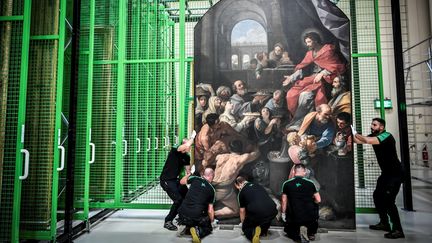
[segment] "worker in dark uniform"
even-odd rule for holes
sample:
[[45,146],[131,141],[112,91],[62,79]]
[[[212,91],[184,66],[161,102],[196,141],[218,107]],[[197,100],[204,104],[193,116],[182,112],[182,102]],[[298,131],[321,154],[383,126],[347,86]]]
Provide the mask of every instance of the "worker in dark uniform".
[[197,243],[201,242],[201,239],[210,234],[213,230],[212,225],[214,218],[214,210],[213,206],[215,199],[215,188],[210,184],[213,180],[214,176],[214,170],[211,168],[206,168],[203,173],[202,177],[199,177],[188,174],[183,177],[180,182],[183,185],[190,184],[189,190],[179,209],[179,224],[186,226],[185,230],[190,232],[193,243]]
[[285,221],[285,225],[284,230],[289,238],[296,242],[301,242],[300,231],[300,226],[305,226],[307,229],[307,235],[309,240],[313,241],[318,228],[319,208],[318,204],[322,201],[320,195],[313,182],[305,177],[306,173],[306,167],[302,164],[296,164],[294,167],[294,177],[284,182],[282,186],[281,211],[282,215],[282,220]]
[[[385,238],[396,239],[405,237],[402,228],[397,208],[395,204],[395,200],[404,178],[404,172],[397,154],[394,137],[390,133],[385,130],[385,120],[378,118],[373,118],[371,125],[371,134],[367,136],[362,136],[351,126],[354,139],[354,142],[362,144],[372,144],[379,166],[381,170],[381,174],[378,178],[373,196],[375,206],[380,218],[380,222],[375,225],[370,225],[369,228],[373,230],[378,230],[389,231],[384,236]],[[392,224],[392,228],[390,226],[389,218]]]
[[190,157],[187,153],[190,151],[193,139],[186,140],[185,138],[182,144],[176,148],[175,147],[171,148],[160,176],[160,184],[163,189],[173,201],[173,203],[168,214],[165,218],[164,228],[174,231],[178,229],[173,223],[174,219],[178,213],[178,210],[188,190],[185,185],[180,185],[180,180],[179,176],[184,166],[187,175],[191,173],[190,166]]
[[272,221],[278,213],[275,202],[270,197],[267,191],[260,185],[249,182],[242,176],[238,176],[235,181],[235,187],[239,190],[238,199],[240,210],[240,219],[242,223],[242,230],[246,238],[255,243],[260,242],[260,235],[267,235],[267,233]]

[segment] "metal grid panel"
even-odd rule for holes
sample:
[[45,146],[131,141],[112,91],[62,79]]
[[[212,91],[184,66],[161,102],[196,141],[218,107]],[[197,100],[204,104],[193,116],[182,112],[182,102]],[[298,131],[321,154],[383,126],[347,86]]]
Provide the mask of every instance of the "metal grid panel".
[[[170,63],[152,63],[147,65],[143,69],[144,78],[139,80],[146,80],[142,83],[145,88],[142,93],[138,94],[138,107],[137,111],[143,111],[138,113],[137,120],[127,115],[125,117],[126,123],[130,125],[139,125],[137,135],[143,139],[143,150],[144,156],[132,156],[128,154],[129,157],[125,157],[124,163],[123,180],[125,188],[130,189],[124,192],[124,202],[129,200],[132,192],[142,192],[141,187],[145,190],[158,183],[158,177],[162,168],[166,151],[169,146],[168,143],[170,135],[174,133],[167,122],[166,117],[167,104],[166,100],[167,88],[166,84],[167,80],[163,69],[169,67]],[[141,174],[142,183],[137,184],[132,183],[135,177],[135,170],[138,176]],[[145,200],[135,200],[135,202],[159,203],[161,202],[153,201],[150,197],[150,202]],[[131,114],[130,109],[125,111],[126,114]],[[135,169],[142,166],[142,170]],[[132,141],[136,138],[131,136]],[[138,122],[134,124],[134,120]],[[131,195],[138,195],[134,193]]]
[[[205,1],[199,0],[186,0],[185,2],[186,6],[185,13],[186,22],[198,22],[199,20],[207,11],[210,8],[220,0],[209,0]],[[159,0],[166,7],[165,10],[174,21],[178,22],[180,17],[180,4],[178,0]]]
[[[94,163],[90,165],[90,175],[89,196],[90,202],[114,202],[115,176],[115,152],[116,146],[120,146],[116,140],[116,119],[117,109],[116,104],[118,84],[117,74],[118,66],[116,63],[108,64],[100,62],[116,60],[118,55],[118,26],[119,22],[118,7],[118,1],[95,1],[95,15],[88,14],[89,19],[94,18],[95,25],[93,30],[94,32],[94,49],[89,45],[89,50],[93,55],[94,64],[91,66],[93,74],[92,83],[92,100],[90,141],[95,144]],[[85,28],[92,28],[89,20],[89,25],[82,26]]]
[[[175,49],[173,45],[173,22],[161,10],[164,5],[146,1],[127,1],[125,48],[126,52],[126,60],[120,60],[117,54],[118,44],[118,7],[117,2],[105,4],[110,6],[110,11],[100,9],[101,13],[94,16],[96,20],[95,32],[93,93],[92,126],[91,139],[96,145],[96,159],[90,170],[90,202],[104,202],[105,204],[96,203],[91,205],[97,207],[115,204],[115,188],[121,187],[122,202],[129,202],[152,185],[156,184],[166,156],[167,149],[175,139],[177,123],[176,105],[178,97],[176,96],[178,84],[174,75],[177,60],[173,60]],[[124,83],[124,97],[117,97],[117,87],[120,83],[117,79],[117,71],[119,67],[116,63],[124,63],[125,70]],[[115,119],[119,117],[117,104],[124,105],[124,118],[121,131],[117,131],[116,123],[120,122]],[[116,161],[114,146],[122,146],[122,155],[120,161]],[[121,133],[121,145],[116,140],[116,133]],[[139,203],[162,203],[152,200]],[[84,30],[88,25],[81,25]]]
[[[115,131],[114,123],[110,122],[113,136],[117,133],[121,133],[122,144],[117,146],[122,146],[122,152],[121,161],[114,161],[115,150],[111,151],[112,163],[107,161],[109,156],[103,160],[106,166],[103,173],[95,171],[91,166],[90,198],[100,202],[111,203],[114,196],[110,193],[119,186],[122,191],[123,202],[128,202],[147,186],[156,184],[166,156],[166,151],[175,139],[177,124],[176,104],[179,98],[175,96],[178,91],[177,77],[175,77],[177,62],[175,53],[180,53],[174,46],[173,23],[163,11],[164,6],[158,2],[138,1],[127,1],[126,6],[127,12],[126,37],[126,60],[120,60],[116,53],[118,48],[117,31],[119,6],[115,3],[105,3],[112,8],[108,11],[100,8],[101,15],[96,14],[94,65],[95,75],[94,79],[92,121],[92,141],[100,139],[94,137],[103,130],[107,133],[106,129],[98,129],[97,126],[107,121],[108,110],[100,109],[97,100],[110,97],[111,93],[104,96],[102,91],[107,89],[106,77],[97,84],[98,69],[107,63],[125,63],[125,75],[124,79],[125,89],[124,97],[113,97],[112,100],[123,99],[120,103],[116,102],[111,108],[114,112],[111,117],[118,117],[116,104],[124,104],[124,119],[121,131]],[[107,189],[109,195],[101,198],[93,194],[93,184],[95,188],[100,187]],[[107,173],[112,180],[108,189],[107,185],[96,180]],[[111,140],[111,144],[118,143],[114,138]],[[96,152],[96,164],[98,161],[98,152]],[[98,208],[102,204],[92,204]],[[98,195],[103,194],[99,188]],[[101,150],[98,144],[96,151]],[[142,155],[137,153],[140,148]],[[161,203],[159,200],[151,203]],[[113,85],[120,84],[113,81]],[[111,47],[112,51],[106,51]]]
[[141,145],[137,139],[141,140],[138,135],[139,103],[138,93],[139,89],[139,64],[126,65],[125,111],[125,125],[124,140],[127,145],[123,158],[123,192],[122,198],[127,200],[132,197],[133,197],[140,187],[138,181],[138,168],[137,159],[138,155],[141,151]]
[[[377,57],[353,57],[351,66],[352,70],[353,104],[353,121],[361,122],[362,134],[370,133],[367,129],[372,118],[380,116],[379,110],[374,109],[374,100],[379,97],[379,83],[378,66]],[[341,0],[337,6],[351,19],[351,35],[352,55],[363,54],[377,56],[376,42],[376,29],[374,9],[375,0],[362,0],[358,1],[350,0]],[[356,197],[356,208],[374,208],[372,197],[372,193],[375,187],[376,179],[380,172],[372,147],[368,145],[364,146],[359,145],[355,147],[355,175]]]
[[38,0],[37,2],[33,2],[32,6],[32,10],[31,19],[32,27],[30,33],[32,36],[49,35],[53,35],[58,34],[59,20],[59,9],[60,1],[58,0],[55,1],[51,0]]
[[[95,16],[88,16],[95,18],[95,33],[94,60],[114,60],[118,59],[118,41],[117,34],[119,22],[118,9],[119,9],[118,2],[113,0],[109,1],[103,0],[95,0]],[[102,41],[98,44],[97,41]]]
[[[197,22],[189,22],[185,23],[185,44],[184,42],[185,48],[185,53],[186,57],[194,57],[194,38],[193,40],[194,34],[194,28],[197,23],[200,20],[197,18],[195,18],[192,20]],[[175,35],[178,36],[180,35],[179,29],[179,25],[180,24],[176,23],[176,31]],[[176,44],[175,48],[178,50],[180,47],[180,43],[178,42],[174,43]]]
[[[128,202],[148,204],[169,204],[171,201],[163,190],[159,187],[158,178],[163,167],[167,153],[173,144],[178,142],[176,135],[176,99],[175,94],[176,87],[172,85],[172,78],[170,73],[166,71],[160,72],[151,72],[151,70],[157,68],[170,70],[173,64],[169,62],[167,63],[158,63],[159,67],[153,66],[156,64],[138,64],[132,66],[138,66],[143,73],[142,77],[139,82],[138,107],[138,117],[137,121],[138,129],[138,136],[141,141],[140,152],[135,155],[133,150],[124,157],[123,172],[123,202]],[[125,119],[126,123],[134,118],[126,115]],[[129,140],[133,142],[133,138],[131,135]],[[124,113],[128,113],[127,109]]]
[[[0,171],[0,226],[0,242],[7,242],[11,240],[12,224],[12,218],[14,194],[15,169],[16,165],[16,151],[18,119],[19,88],[21,61],[22,42],[23,26],[22,22],[0,22],[0,52],[2,56],[0,59],[1,75],[1,84],[0,97],[1,113],[0,140]],[[8,26],[10,26],[10,31],[7,30]],[[10,45],[6,45],[9,40]]]
[[[63,88],[62,92],[63,96],[62,100],[61,119],[61,127],[60,140],[59,144],[65,148],[68,148],[68,142],[69,118],[69,108],[70,88],[71,66],[71,59],[72,51],[71,49],[72,29],[69,24],[71,22],[72,16],[66,16],[65,19],[67,28],[66,28],[64,37],[65,41],[65,45],[63,67]],[[57,207],[59,211],[64,209],[65,204],[66,188],[66,175],[68,162],[67,161],[68,155],[68,151],[69,150],[65,149],[65,154],[64,169],[59,173],[58,186],[58,205]],[[67,14],[71,15],[72,13],[70,10]]]
[[0,12],[1,16],[13,16],[22,15],[24,10],[24,0],[18,1],[4,0],[0,5]]
[[27,89],[26,130],[25,135],[25,146],[31,154],[30,163],[29,177],[23,181],[22,193],[21,216],[21,229],[42,230],[46,229],[49,225],[51,218],[51,204],[52,182],[54,158],[55,130],[55,109],[57,62],[57,47],[52,40],[37,41],[31,41],[29,57],[29,66],[34,68],[33,72],[29,72]]
[[[168,15],[161,11],[164,7],[156,2],[152,3],[136,2],[132,5],[129,1],[129,10],[126,38],[127,62],[139,62],[135,64],[126,64],[125,121],[125,135],[128,142],[129,152],[123,158],[122,184],[122,202],[129,202],[133,200],[138,203],[161,203],[148,198],[149,197],[137,199],[140,195],[156,184],[166,152],[170,138],[170,133],[174,134],[167,119],[167,101],[168,95],[173,95],[173,90],[170,86],[172,77],[168,73],[172,66],[173,51],[171,47],[173,22],[168,19]],[[144,141],[140,145],[138,150],[138,141]],[[140,41],[143,45],[138,44]]]
[[86,138],[87,129],[86,131],[87,103],[87,83],[83,80],[87,80],[88,58],[86,54],[81,54],[79,62],[79,70],[80,70],[78,78],[80,80],[78,83],[78,95],[77,110],[76,141],[76,157],[74,169],[74,207],[80,208],[84,207],[85,187],[85,180],[86,166],[88,166],[88,159],[86,159],[86,149],[88,146],[88,142]]
[[28,75],[27,85],[26,114],[26,127],[24,147],[30,152],[30,166],[28,178],[22,182],[21,204],[20,227],[20,231],[45,231],[50,229],[52,217],[52,207],[57,204],[52,201],[54,169],[54,155],[57,151],[56,124],[57,71],[58,53],[59,16],[60,2],[56,1],[44,0],[32,5],[31,24],[31,28],[30,32],[33,39],[30,43],[29,59],[29,63],[28,67],[30,71]]
[[[181,46],[180,45],[184,44],[185,52],[185,57],[194,57],[194,31],[195,25],[199,22],[201,18],[208,10],[210,8],[219,1],[186,1],[185,18],[184,39],[185,37],[184,43],[180,43],[180,41],[175,41],[174,46],[175,50],[180,50]],[[179,14],[180,12],[179,7],[180,5],[178,1],[176,2],[172,1],[164,4],[170,7],[166,8],[166,10],[170,15],[170,17],[175,23],[175,29],[174,36],[179,38],[181,33],[180,32],[181,29],[179,21]],[[176,56],[178,57],[180,51],[176,51]]]
[[[379,95],[377,77],[377,62],[376,58],[358,58],[358,72],[360,74],[359,87],[361,91],[360,96],[355,99],[356,108],[361,109],[361,112],[354,113],[353,120],[361,119],[363,124],[358,130],[365,135],[370,133],[369,125],[372,119],[380,116],[379,110],[374,109],[374,101]],[[357,191],[356,192],[356,206],[363,208],[374,208],[372,193],[375,188],[376,180],[380,173],[380,169],[377,162],[372,146],[368,145],[357,147],[355,155],[356,166],[355,167]],[[362,159],[358,160],[361,155]],[[356,72],[357,70],[352,70]]]
[[77,108],[76,121],[77,122],[76,129],[76,156],[74,168],[74,207],[79,208],[84,208],[86,186],[85,182],[86,172],[86,167],[88,171],[88,163],[89,157],[86,157],[86,152],[89,146],[87,136],[87,126],[86,122],[88,110],[87,109],[88,99],[87,95],[88,91],[89,51],[89,21],[90,23],[89,1],[83,1],[81,7],[81,16],[80,21],[81,29],[80,42],[78,76]]
[[111,64],[94,65],[93,87],[91,137],[91,141],[95,144],[95,162],[90,165],[90,201],[106,201],[114,199],[115,167],[115,147],[117,146],[115,137],[116,129],[116,118],[117,76],[117,65]]
[[376,27],[374,15],[374,0],[358,0],[356,1],[351,1],[351,5],[355,3],[355,13],[357,25],[356,27],[357,31],[356,33],[352,33],[352,41],[357,42],[358,48],[358,53],[377,53],[376,44],[376,38],[375,33]]
[[[193,130],[193,125],[192,121],[194,120],[193,105],[193,88],[194,84],[193,77],[193,70],[194,44],[194,29],[196,25],[207,11],[215,4],[220,1],[218,0],[214,1],[185,1],[185,21],[183,30],[179,20],[180,14],[179,8],[180,6],[179,2],[172,2],[171,5],[170,18],[176,22],[174,30],[174,36],[179,37],[179,40],[181,40],[182,34],[184,38],[182,41],[174,41],[174,49],[177,50],[183,49],[185,57],[187,58],[187,62],[185,65],[185,73],[184,73],[187,85],[186,86],[185,94],[188,100],[189,101],[185,103],[184,112],[190,116],[185,115],[185,123],[188,124],[187,130],[189,131]],[[180,79],[180,73],[176,72],[176,76]],[[175,54],[180,55],[180,51]]]

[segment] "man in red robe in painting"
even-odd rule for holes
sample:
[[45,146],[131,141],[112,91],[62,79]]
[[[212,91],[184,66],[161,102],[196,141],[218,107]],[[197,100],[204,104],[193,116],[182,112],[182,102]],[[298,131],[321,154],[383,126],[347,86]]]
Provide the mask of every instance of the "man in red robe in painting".
[[[289,76],[283,81],[283,85],[286,86],[291,83],[295,82],[286,94],[287,103],[287,107],[292,116],[294,116],[298,106],[299,95],[304,92],[312,92],[314,94],[315,107],[328,102],[327,101],[324,82],[325,82],[331,85],[333,80],[336,76],[345,72],[346,68],[345,62],[341,59],[335,46],[331,44],[322,44],[319,34],[315,32],[310,32],[305,34],[304,41],[309,49],[301,63],[297,65],[293,74]],[[305,77],[307,68],[312,74]]]

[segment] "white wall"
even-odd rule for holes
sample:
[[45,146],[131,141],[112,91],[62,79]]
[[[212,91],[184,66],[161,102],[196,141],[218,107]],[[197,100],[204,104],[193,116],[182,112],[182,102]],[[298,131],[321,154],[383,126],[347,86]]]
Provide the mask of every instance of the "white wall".
[[[392,99],[394,109],[386,111],[387,130],[393,134],[397,141],[399,150],[399,130],[398,126],[397,101],[394,58],[394,54],[392,28],[391,5],[391,0],[379,0],[380,23],[383,70],[384,90],[384,96]],[[428,38],[431,34],[431,22],[430,15],[432,4],[432,0],[409,0],[409,4],[407,4],[408,0],[401,0],[400,2],[403,45],[404,50]],[[411,162],[420,164],[422,145],[429,140],[428,148],[431,148],[430,141],[425,134],[430,133],[430,118],[427,114],[431,113],[429,107],[407,107],[408,119],[408,130],[410,141],[410,145],[416,144],[416,151],[412,151],[410,155]],[[430,73],[426,65],[424,64],[415,67],[409,72],[410,78],[406,87],[407,104],[422,101],[430,97]],[[404,54],[404,62],[406,67],[427,59],[427,42]],[[423,116],[413,116],[413,114],[423,114]]]

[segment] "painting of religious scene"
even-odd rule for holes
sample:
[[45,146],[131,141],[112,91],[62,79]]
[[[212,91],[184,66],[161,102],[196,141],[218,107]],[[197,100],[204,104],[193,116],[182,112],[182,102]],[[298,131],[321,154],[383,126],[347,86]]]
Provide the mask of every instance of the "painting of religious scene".
[[[322,199],[319,205],[319,227],[331,229],[355,229],[354,165],[352,136],[350,128],[351,120],[350,34],[348,17],[333,3],[326,0],[221,0],[207,12],[196,26],[194,32],[194,128],[197,133],[195,140],[194,161],[195,173],[199,174],[205,167],[215,168],[214,186],[216,191],[215,214],[220,223],[235,224],[239,222],[238,189],[233,185],[237,176],[242,175],[249,181],[263,186],[278,206],[280,212],[282,184],[294,176],[293,165],[304,164],[307,169],[306,177],[313,182]],[[282,225],[280,213],[274,221],[273,225]]]

